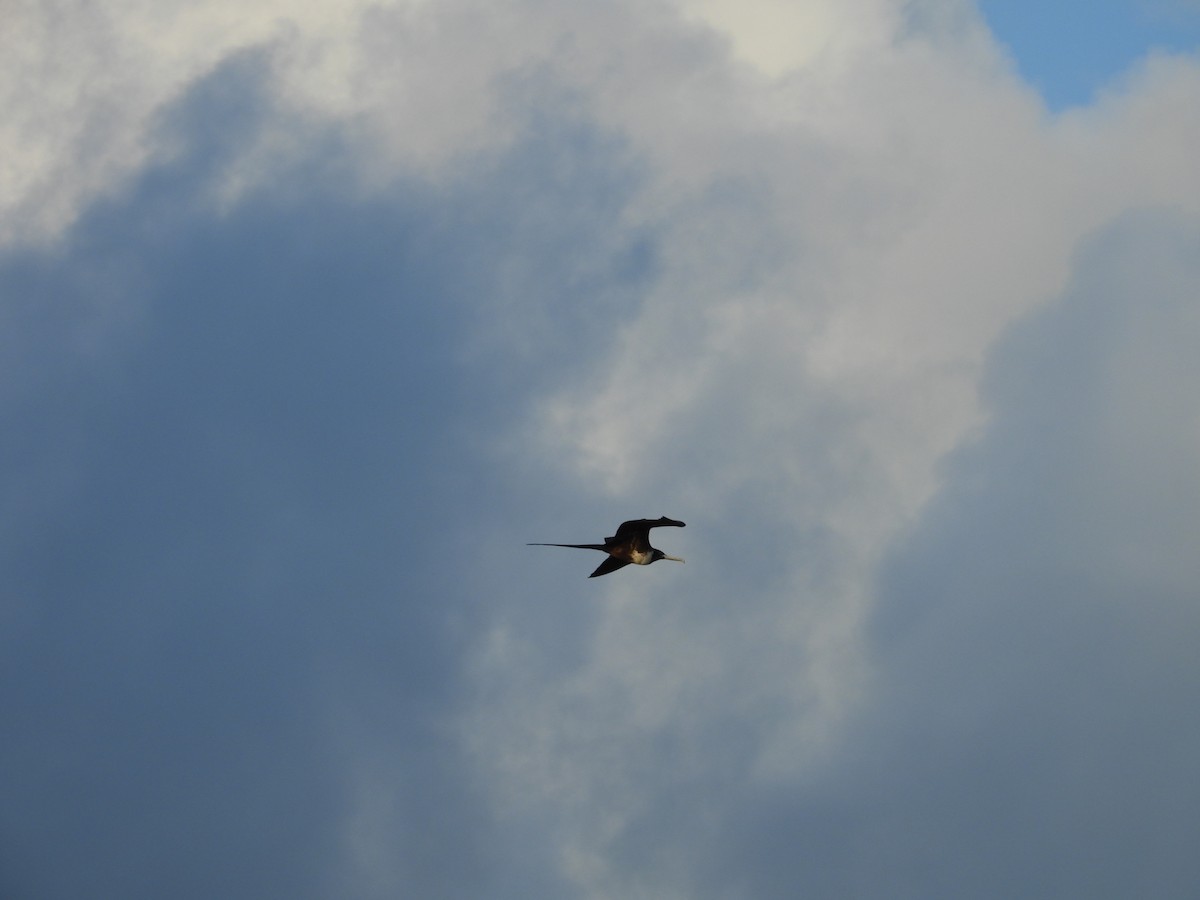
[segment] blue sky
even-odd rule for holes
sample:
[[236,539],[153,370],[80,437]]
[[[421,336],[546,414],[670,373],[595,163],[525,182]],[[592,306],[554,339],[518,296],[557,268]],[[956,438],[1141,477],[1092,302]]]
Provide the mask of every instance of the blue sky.
[[985,0],[979,5],[997,39],[1010,50],[1023,77],[1042,94],[1050,109],[1059,110],[1089,104],[1097,90],[1104,89],[1144,58],[1148,51],[1172,53],[1194,53],[1200,40],[1200,9],[1194,4],[1168,0],[1102,0],[1086,4],[1067,2],[1031,2],[1027,0]]
[[[1182,44],[1172,56],[1107,58],[1095,97],[1058,81],[1043,100],[1016,33],[958,0],[841,2],[497,3],[240,4],[208,0],[153,18],[136,2],[80,11],[46,3],[22,7],[2,41],[0,243],[0,892],[5,898],[198,897],[792,898],[1190,897],[1196,882],[1200,609],[1196,284],[1200,283],[1200,61]],[[688,561],[589,578],[597,553],[524,546],[526,542],[597,542],[625,518],[681,518],[655,544]]]

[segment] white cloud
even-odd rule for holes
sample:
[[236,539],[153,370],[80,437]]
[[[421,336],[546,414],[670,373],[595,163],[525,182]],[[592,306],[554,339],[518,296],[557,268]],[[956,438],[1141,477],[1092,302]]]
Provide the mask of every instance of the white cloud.
[[[637,514],[695,516],[709,536],[689,558],[705,560],[705,575],[658,574],[652,588],[638,581],[639,604],[616,602],[606,610],[587,663],[570,681],[531,693],[522,679],[509,700],[521,714],[485,734],[520,759],[528,728],[549,737],[538,743],[551,759],[569,762],[577,847],[604,847],[642,814],[644,777],[635,755],[647,733],[674,735],[687,747],[703,742],[704,726],[733,717],[755,736],[726,776],[802,782],[859,699],[865,664],[856,635],[871,602],[875,562],[939,488],[938,462],[984,421],[975,393],[987,349],[1009,325],[1065,289],[1078,243],[1125,209],[1172,202],[1196,210],[1194,113],[1200,102],[1193,61],[1152,62],[1146,75],[1088,115],[1052,120],[978,32],[955,22],[951,33],[894,32],[870,58],[775,80],[748,75],[717,52],[697,57],[693,71],[650,78],[631,110],[663,98],[663,117],[621,120],[622,104],[610,98],[602,110],[653,163],[652,205],[633,208],[658,230],[661,273],[637,318],[622,322],[614,354],[596,361],[593,376],[552,393],[544,406],[540,451]],[[619,895],[637,886],[611,870],[589,872],[590,896]],[[535,754],[516,782],[532,792],[546,761]],[[642,510],[646,495],[671,498],[669,509]],[[604,749],[614,740],[635,756],[623,764]],[[767,559],[785,571],[767,579],[754,569]],[[766,548],[739,557],[747,542]],[[613,585],[616,598],[636,588]]]
[[[4,177],[0,182],[0,242],[54,239],[94,198],[111,193],[164,148],[152,145],[156,117],[206,73],[242,50],[278,44],[306,75],[306,105],[318,113],[321,94],[338,93],[355,63],[362,16],[379,5],[373,2],[300,5],[282,0],[249,4],[232,0],[207,0],[201,4],[123,0],[98,6],[50,0],[7,7],[0,42],[0,108],[0,145],[4,150]],[[399,7],[420,6],[400,0]]]
[[900,17],[900,8],[886,0],[859,0],[850,4],[821,0],[805,3],[789,3],[784,0],[752,0],[743,4],[724,0],[685,0],[680,7],[726,37],[731,43],[736,57],[769,76],[777,76],[807,65],[837,63],[888,44]]

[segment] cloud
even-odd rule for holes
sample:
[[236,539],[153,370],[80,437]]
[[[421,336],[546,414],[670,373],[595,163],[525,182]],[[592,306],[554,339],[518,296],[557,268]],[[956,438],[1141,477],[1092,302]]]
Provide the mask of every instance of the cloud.
[[[870,1],[857,4],[854,11],[834,3],[818,2],[797,5],[770,0],[755,0],[743,6],[717,0],[701,0],[701,2],[683,3],[681,7],[727,38],[738,58],[768,75],[776,76],[817,61],[823,63],[862,51],[863,47],[874,47],[889,40],[901,12],[893,4]],[[856,20],[861,27],[851,27]]]
[[[335,131],[311,127],[308,155],[285,159],[229,202],[224,186],[275,121],[270,107],[270,55],[234,56],[159,120],[164,140],[186,150],[148,169],[120,196],[90,209],[52,248],[10,250],[0,278],[12,327],[5,383],[5,605],[5,714],[22,736],[5,747],[5,841],[4,890],[58,897],[95,889],[138,895],[204,893],[389,896],[402,885],[438,894],[555,895],[558,875],[527,852],[507,854],[452,735],[463,693],[461,656],[485,598],[464,591],[461,571],[471,559],[478,499],[489,492],[482,443],[526,404],[524,393],[546,358],[567,366],[591,314],[557,307],[562,292],[619,309],[644,275],[642,238],[605,235],[630,179],[612,140],[570,117],[528,122],[521,151],[486,157],[449,192],[410,177],[365,201],[346,165],[346,144]],[[550,307],[536,332],[499,326]],[[527,258],[530,245],[544,246],[545,267]],[[531,340],[562,348],[532,356]]]
[[[840,716],[816,702],[823,638],[843,654],[860,649],[832,631],[813,582],[777,585],[766,552],[721,558],[719,545],[688,556],[707,570],[682,586],[614,587],[583,667],[524,681],[486,715],[487,754],[513,788],[501,801],[519,815],[553,818],[567,871],[593,895],[792,896],[797,890],[863,896],[1129,895],[1132,891],[1184,897],[1195,879],[1187,772],[1200,736],[1185,716],[1200,689],[1190,657],[1197,629],[1194,595],[1199,575],[1191,545],[1200,506],[1194,469],[1197,411],[1193,392],[1198,223],[1196,216],[1159,212],[1125,216],[1085,243],[1061,299],[1017,324],[990,353],[984,385],[988,427],[944,465],[940,491],[890,549],[875,579],[866,663]],[[488,671],[527,671],[536,651],[509,633],[497,639]],[[790,551],[815,569],[825,547]],[[832,670],[844,678],[853,672],[844,660]]]
[[250,13],[233,3],[163,6],[152,12],[137,2],[111,4],[102,9],[82,9],[71,3],[25,4],[11,11],[3,55],[6,115],[1,134],[11,175],[0,198],[0,236],[6,241],[50,239],[62,232],[89,202],[120,185],[152,157],[154,150],[147,138],[152,118],[231,53],[263,41],[278,24],[278,7],[259,5]]
[[[65,896],[87,890],[200,896],[225,891],[326,896],[337,864],[336,837],[347,803],[334,760],[345,740],[332,740],[330,702],[354,724],[361,716],[349,701],[371,669],[402,686],[395,704],[411,735],[403,753],[420,756],[431,722],[414,701],[447,681],[435,634],[418,605],[393,599],[424,590],[389,561],[398,542],[417,555],[429,549],[394,516],[413,503],[433,511],[415,486],[387,477],[392,465],[428,469],[430,444],[405,421],[426,416],[429,434],[438,428],[423,393],[399,388],[438,373],[446,355],[437,335],[435,305],[410,303],[401,322],[393,292],[434,287],[404,249],[412,226],[402,205],[353,210],[317,193],[298,203],[266,196],[229,219],[197,214],[192,192],[209,182],[203,155],[194,166],[151,172],[128,197],[92,212],[73,232],[70,245],[35,263],[10,301],[55,321],[89,305],[98,270],[138,300],[128,332],[82,358],[70,332],[22,330],[43,370],[36,389],[7,404],[6,477],[20,499],[6,511],[6,715],[15,732],[5,751],[7,873],[34,896]],[[205,95],[206,124],[223,121]]]
[[[1197,404],[1185,386],[1196,373],[1189,348],[1200,328],[1190,297],[1200,230],[1196,217],[1157,213],[1126,216],[1088,242],[1063,300],[1022,324],[997,347],[984,385],[994,416],[984,437],[953,456],[947,487],[884,568],[875,624],[882,687],[875,719],[858,737],[883,741],[865,753],[875,774],[861,793],[876,791],[907,825],[888,834],[882,853],[940,869],[941,895],[1001,896],[1018,889],[1035,897],[1071,894],[1185,896],[1196,876],[1185,810],[1193,801],[1185,770],[1200,737],[1180,713],[1195,703],[1200,687],[1188,649],[1200,625],[1192,600],[1200,572],[1187,544],[1198,523],[1200,484],[1189,461],[1197,447]],[[916,871],[899,894],[930,895]]]
[[[49,67],[41,100],[18,94],[2,140],[17,162],[3,214],[3,555],[14,591],[1,608],[6,663],[0,705],[20,736],[3,750],[0,880],[15,894],[225,895],[351,896],[793,896],[795,892],[987,897],[994,887],[1168,895],[1187,880],[1185,804],[1168,799],[1196,740],[1172,715],[1196,693],[1186,655],[1196,574],[1186,540],[1195,530],[1193,344],[1197,66],[1191,57],[1156,57],[1091,107],[1050,117],[967,6],[815,3],[782,22],[768,3],[742,19],[721,5],[447,3],[237,14],[224,3],[196,6],[182,31],[133,4],[75,21],[55,6],[22,14],[22,35],[59,26],[81,52],[51,66],[50,42],[33,40],[25,58]],[[659,540],[690,562],[587,581],[588,558],[523,554],[525,540],[595,540],[626,516],[682,517],[690,527]]]
[[[840,109],[814,124],[794,113],[814,91],[815,72],[753,92],[779,102],[742,112],[730,132],[746,139],[746,153],[704,156],[713,168],[677,208],[665,203],[658,219],[658,277],[636,320],[624,324],[613,354],[577,385],[567,383],[543,406],[538,452],[561,460],[602,499],[644,503],[703,527],[688,534],[686,582],[648,588],[616,585],[579,670],[537,676],[537,645],[502,627],[490,647],[482,744],[497,761],[505,802],[557,822],[565,866],[591,895],[704,895],[683,873],[712,847],[691,828],[696,818],[711,822],[711,841],[730,834],[769,792],[824,778],[826,757],[848,752],[843,728],[872,704],[873,649],[860,644],[861,624],[879,600],[874,566],[945,486],[939,461],[987,420],[976,393],[989,346],[1013,323],[1068,287],[1075,247],[1132,202],[1171,203],[1155,175],[1109,140],[1104,117],[1051,122],[991,51],[973,56],[975,31],[951,28],[899,38],[838,82]],[[797,871],[779,851],[761,884],[846,884],[829,870]],[[858,842],[870,827],[837,795],[822,799],[822,811],[843,823],[842,842]],[[1157,137],[1176,185],[1192,177],[1173,154],[1195,144],[1184,128]],[[1117,119],[1165,96],[1144,82],[1113,102]],[[1191,98],[1192,66],[1180,65],[1160,84]],[[758,863],[726,856],[732,891]],[[633,854],[629,846],[652,836],[658,853]],[[508,677],[512,694],[498,702],[495,691]],[[1166,129],[1176,116],[1165,113],[1150,118]]]

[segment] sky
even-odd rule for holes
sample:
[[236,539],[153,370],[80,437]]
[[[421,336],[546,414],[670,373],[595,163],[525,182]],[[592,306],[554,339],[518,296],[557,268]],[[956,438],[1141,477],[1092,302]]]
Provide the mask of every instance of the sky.
[[1148,53],[1193,54],[1200,43],[1200,4],[1192,0],[1096,0],[1083,4],[1060,0],[1041,2],[1034,0],[981,0],[979,6],[997,40],[1007,47],[1023,77],[1031,83],[1051,109],[1058,110],[1090,104],[1098,93],[1107,90]]
[[[688,898],[1185,898],[1199,881],[1200,727],[1200,466],[1200,72],[1195,4],[1112,4],[1088,22],[965,0],[583,0],[109,3],[54,2],[10,5],[0,52],[0,888],[7,898]],[[654,532],[655,545],[686,560],[587,579],[599,555],[525,543],[600,541],[625,519],[664,515],[688,525]]]

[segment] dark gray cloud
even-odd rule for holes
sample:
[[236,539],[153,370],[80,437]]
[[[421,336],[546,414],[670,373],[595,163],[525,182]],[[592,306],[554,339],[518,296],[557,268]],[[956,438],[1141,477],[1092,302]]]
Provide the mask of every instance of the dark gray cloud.
[[[530,314],[566,287],[582,304],[537,322],[558,368],[587,335],[589,293],[620,299],[647,270],[637,245],[601,240],[606,218],[619,212],[621,166],[581,127],[544,121],[513,156],[480,161],[492,174],[443,195],[402,184],[362,201],[339,176],[335,135],[314,135],[314,156],[275,176],[229,211],[215,212],[208,195],[266,119],[256,105],[260,69],[242,59],[203,82],[163,126],[186,152],[91,212],[52,250],[9,254],[0,269],[10,343],[3,413],[4,574],[0,879],[5,897],[259,897],[394,896],[397,889],[429,896],[557,894],[554,874],[508,852],[476,795],[449,724],[460,699],[462,651],[489,597],[473,592],[471,538],[503,518],[487,503],[506,496],[488,449],[508,417],[520,412],[518,389],[540,361],[479,334],[493,317]],[[479,302],[492,272],[519,265],[519,282]],[[556,152],[571,166],[554,180],[541,177]]]
[[[1200,873],[1189,847],[1200,837],[1189,811],[1199,799],[1188,761],[1200,754],[1200,729],[1186,711],[1200,702],[1200,674],[1191,658],[1200,627],[1200,565],[1190,545],[1200,526],[1200,487],[1194,465],[1198,403],[1189,387],[1200,373],[1193,351],[1200,332],[1194,301],[1200,233],[1195,220],[1174,214],[1140,214],[1121,219],[1091,241],[1077,261],[1077,275],[1064,300],[1020,326],[997,348],[985,388],[996,418],[981,443],[955,456],[946,492],[886,575],[877,633],[890,716],[884,721],[901,737],[886,774],[902,784],[900,809],[918,828],[897,831],[893,845],[919,858],[922,836],[929,865],[945,877],[946,895],[1103,896],[1187,896]],[[911,893],[928,895],[914,880]]]

